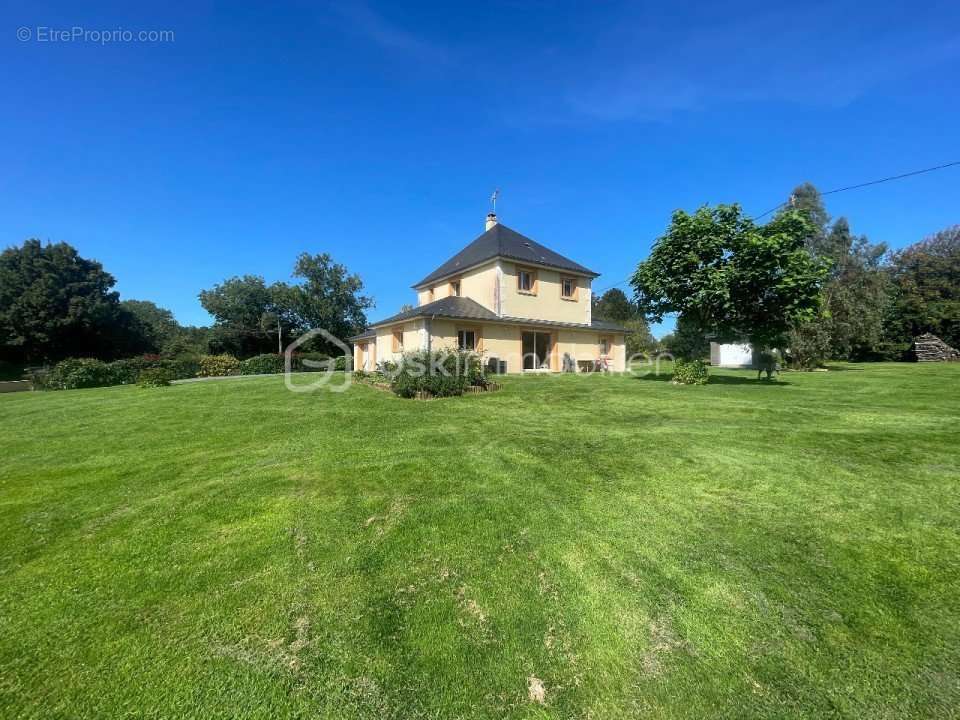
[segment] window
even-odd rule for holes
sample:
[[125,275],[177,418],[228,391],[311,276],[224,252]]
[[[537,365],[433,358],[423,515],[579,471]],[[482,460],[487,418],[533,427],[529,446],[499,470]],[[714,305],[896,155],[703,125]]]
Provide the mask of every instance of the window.
[[460,280],[450,281],[450,296],[460,296],[461,292],[461,285]]
[[600,355],[608,355],[610,352],[610,341],[608,337],[604,336],[600,338]]
[[473,330],[458,330],[458,348],[462,350],[476,350],[476,332]]
[[393,352],[403,352],[403,333],[402,329],[393,331],[393,339],[392,348]]
[[551,365],[551,357],[555,348],[555,339],[551,334],[534,331],[521,332],[522,370],[549,370]]
[[537,278],[535,272],[527,269],[522,269],[518,268],[517,272],[518,290],[525,293],[536,294],[537,290]]
[[434,288],[430,288],[429,290],[428,297],[428,302],[433,302],[435,298],[435,293]]
[[561,277],[561,295],[563,299],[576,300],[577,298],[577,292],[578,288],[576,279],[571,277]]

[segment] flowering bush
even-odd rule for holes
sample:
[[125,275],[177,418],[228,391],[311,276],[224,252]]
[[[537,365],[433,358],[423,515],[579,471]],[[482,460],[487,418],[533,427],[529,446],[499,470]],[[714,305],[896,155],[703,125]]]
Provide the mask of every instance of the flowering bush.
[[197,373],[197,377],[215,377],[237,375],[241,374],[241,362],[231,355],[222,354],[220,355],[205,355],[200,357],[199,365],[199,369]]

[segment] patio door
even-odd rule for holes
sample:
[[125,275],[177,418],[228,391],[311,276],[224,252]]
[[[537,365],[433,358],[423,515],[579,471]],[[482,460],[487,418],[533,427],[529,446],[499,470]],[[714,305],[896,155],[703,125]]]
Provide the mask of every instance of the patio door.
[[550,362],[553,340],[551,334],[537,331],[525,331],[521,333],[523,363],[522,368],[528,370],[550,369]]

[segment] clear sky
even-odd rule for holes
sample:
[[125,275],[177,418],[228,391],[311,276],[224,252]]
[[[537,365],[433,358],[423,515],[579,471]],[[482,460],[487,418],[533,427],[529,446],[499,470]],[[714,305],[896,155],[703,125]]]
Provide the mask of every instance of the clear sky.
[[[270,281],[287,279],[297,253],[327,251],[361,276],[378,303],[371,320],[394,312],[415,297],[408,287],[480,233],[493,187],[501,187],[500,220],[603,274],[594,285],[601,290],[625,279],[668,223],[672,210],[735,200],[755,215],[782,201],[796,184],[809,179],[822,190],[960,159],[960,4],[912,2],[690,3],[489,1],[470,3],[301,2],[63,3],[3,3],[0,27],[0,245],[15,245],[30,237],[69,242],[114,273],[122,298],[149,299],[171,309],[182,323],[207,324],[196,293],[236,274],[260,274]],[[960,167],[828,198],[828,211],[849,217],[855,231],[897,248],[960,220]],[[172,41],[97,43],[94,31],[173,31]],[[79,27],[87,37],[53,42],[51,33]]]

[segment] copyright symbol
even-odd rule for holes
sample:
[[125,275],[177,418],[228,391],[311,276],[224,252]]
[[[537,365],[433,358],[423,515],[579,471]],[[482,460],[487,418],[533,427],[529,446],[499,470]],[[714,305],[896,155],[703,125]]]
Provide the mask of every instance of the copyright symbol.
[[17,37],[19,41],[24,42],[31,40],[31,32],[30,28],[23,26],[25,27],[20,27],[17,31]]

